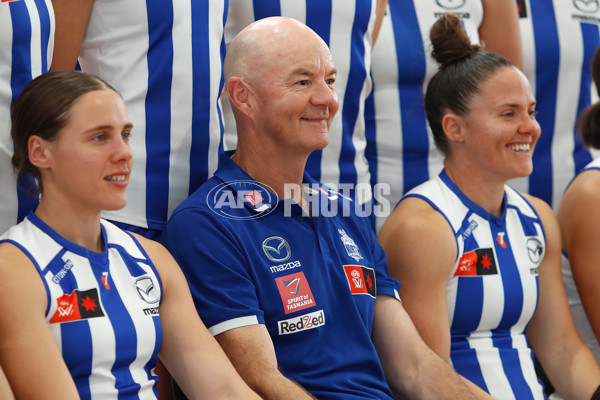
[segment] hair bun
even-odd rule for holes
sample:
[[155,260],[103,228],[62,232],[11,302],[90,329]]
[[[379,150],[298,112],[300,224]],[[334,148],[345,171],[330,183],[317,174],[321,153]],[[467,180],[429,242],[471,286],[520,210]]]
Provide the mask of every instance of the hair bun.
[[470,39],[464,30],[460,18],[455,14],[445,14],[435,22],[430,31],[430,38],[433,48],[431,55],[442,67],[479,52],[480,46],[471,43]]

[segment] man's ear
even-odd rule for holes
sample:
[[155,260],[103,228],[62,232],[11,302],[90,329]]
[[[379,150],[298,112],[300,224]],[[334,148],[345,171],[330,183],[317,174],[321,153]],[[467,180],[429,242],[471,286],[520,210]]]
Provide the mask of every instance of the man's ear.
[[28,153],[31,164],[40,169],[44,169],[50,167],[50,158],[48,146],[49,142],[36,135],[31,135],[28,140]]
[[457,114],[449,113],[444,115],[442,119],[442,127],[444,132],[448,138],[449,141],[456,142],[464,142],[464,131],[461,117],[457,116]]
[[253,94],[247,82],[242,77],[231,77],[227,84],[227,91],[232,107],[238,110],[246,116],[250,117],[254,110]]

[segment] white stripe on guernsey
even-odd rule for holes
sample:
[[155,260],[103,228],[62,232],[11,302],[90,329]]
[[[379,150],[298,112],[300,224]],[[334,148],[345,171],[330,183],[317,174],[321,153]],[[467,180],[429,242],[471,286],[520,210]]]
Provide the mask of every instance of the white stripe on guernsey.
[[[225,26],[225,40],[228,45],[237,34],[242,29],[254,21],[254,16],[253,1],[243,0],[230,0],[229,3],[227,20]],[[221,104],[223,108],[224,126],[224,150],[235,150],[237,146],[237,137],[235,121],[230,105],[225,85],[221,98]]]
[[[144,369],[145,365],[149,362],[151,356],[154,350],[156,339],[156,333],[153,318],[144,314],[143,308],[157,307],[159,303],[153,304],[146,304],[138,295],[131,284],[132,279],[128,269],[124,264],[121,257],[115,249],[110,249],[110,258],[111,272],[117,290],[121,297],[130,318],[135,327],[137,348],[136,351],[137,356],[134,362],[132,362],[129,368],[131,374],[134,381],[142,386],[139,393],[140,399],[147,399],[154,398],[154,394],[152,390],[152,382],[148,382],[148,377]],[[137,265],[144,269],[146,273],[152,277],[155,285],[155,289],[160,292],[159,284],[155,274],[149,266],[139,262]]]
[[[536,80],[536,70],[535,41],[530,13],[531,13],[531,7],[529,0],[525,0],[525,7],[528,13],[529,18],[519,18],[519,25],[522,49],[523,49],[523,71],[528,79],[534,96],[535,96],[537,83]],[[529,177],[521,177],[510,180],[509,184],[520,192],[528,192],[528,187]]]
[[4,4],[0,4],[0,185],[3,189],[0,193],[0,205],[0,232],[3,233],[11,226],[17,222],[18,205],[18,201],[16,189],[16,180],[13,170],[11,159],[13,152],[12,142],[10,138],[10,106],[12,98],[11,77],[13,29],[9,3]]
[[[355,149],[354,166],[356,170],[357,182],[366,184],[370,183],[370,177],[369,166],[365,156],[366,142],[364,112],[365,100],[372,91],[372,83],[370,75],[372,55],[372,34],[375,21],[375,17],[376,1],[371,1],[371,15],[367,31],[363,38],[365,68],[367,73],[361,92],[360,98],[362,99],[359,103],[359,110],[352,137],[353,148]],[[364,193],[362,191],[357,194],[358,201],[363,204],[371,200],[372,196],[372,192]]]
[[528,345],[524,333],[519,335],[514,335],[512,342],[514,348],[518,349],[518,356],[521,369],[523,372],[524,379],[531,388],[538,387],[539,390],[532,391],[535,400],[544,400],[543,389],[540,384],[531,360],[532,355]]
[[[218,1],[211,4],[209,8],[209,21],[211,21],[209,28],[209,35],[214,38],[221,38],[218,40],[210,40],[209,45],[210,77],[221,76],[222,72],[221,49],[221,43],[223,36],[224,25],[223,27],[224,1]],[[208,178],[217,169],[219,156],[218,149],[221,142],[221,130],[218,112],[216,108],[211,107],[210,112],[210,143],[208,151]],[[211,85],[210,96],[211,105],[217,103],[220,94],[219,90],[220,80],[213,79],[209,80]]]
[[[398,64],[397,53],[392,24],[392,17],[388,4],[386,18],[384,16],[377,41],[373,48],[372,59],[372,74],[374,85],[374,107],[377,112],[376,119],[376,134],[377,172],[378,182],[383,182],[389,184],[391,192],[384,196],[379,192],[379,195],[387,200],[392,211],[404,192],[403,187],[403,165],[399,149],[402,149],[402,136],[399,131],[402,124],[402,117],[400,113],[400,97],[397,89],[398,79]],[[379,232],[389,214],[376,217],[376,227]]]
[[348,82],[348,78],[351,56],[351,32],[355,16],[356,4],[356,0],[348,0],[346,1],[332,1],[332,15],[330,29],[330,41],[329,46],[337,72],[335,87],[339,100],[339,109],[331,124],[329,134],[329,144],[322,150],[321,167],[320,165],[321,174],[320,181],[324,183],[338,183],[340,178],[340,173],[339,158],[341,153],[342,137],[342,118],[344,102],[344,95]]
[[472,333],[468,340],[470,346],[476,352],[479,365],[487,365],[481,370],[483,378],[490,394],[496,399],[514,399],[514,395],[512,395],[512,390],[501,364],[493,361],[488,361],[488,359],[500,359],[498,348],[494,347],[490,331],[477,332],[477,338]]
[[190,152],[192,140],[192,127],[190,123],[193,115],[193,90],[192,45],[191,1],[173,1],[173,13],[174,17],[172,33],[173,54],[171,95],[170,104],[171,123],[170,130],[170,143],[169,182],[183,182],[182,185],[169,184],[168,215],[189,195],[186,190],[182,191],[181,187],[188,188],[190,177]]
[[258,320],[256,316],[244,316],[246,317],[241,317],[222,322],[213,326],[209,328],[209,332],[214,336],[224,332],[235,328],[259,324]]
[[306,1],[280,1],[281,15],[293,18],[305,24],[306,24],[306,13],[307,15],[306,6]]
[[[145,139],[146,123],[145,104],[148,82],[148,66],[147,62],[148,40],[146,1],[100,1],[94,2],[92,14],[86,33],[85,44],[82,48],[80,60],[84,71],[96,74],[107,79],[122,95],[127,106],[128,115],[134,126],[130,143],[133,154],[133,168],[128,187],[128,201],[126,206],[118,211],[104,212],[103,217],[146,228],[146,162]],[[110,16],[112,25],[119,28],[106,30],[106,23],[103,18],[94,18],[95,14],[102,16]],[[103,64],[99,66],[94,60],[101,59]],[[86,62],[89,58],[92,62]],[[127,9],[123,10],[124,5]],[[132,46],[133,41],[136,45]]]
[[573,128],[578,115],[579,98],[580,94],[579,85],[581,81],[581,75],[584,55],[583,40],[580,22],[570,17],[564,18],[572,14],[573,6],[571,2],[555,1],[555,12],[558,17],[556,21],[560,45],[560,58],[554,123],[555,126],[552,145],[552,168],[553,184],[552,205],[558,205],[567,184],[575,176],[575,163],[572,156],[575,145],[573,138]]

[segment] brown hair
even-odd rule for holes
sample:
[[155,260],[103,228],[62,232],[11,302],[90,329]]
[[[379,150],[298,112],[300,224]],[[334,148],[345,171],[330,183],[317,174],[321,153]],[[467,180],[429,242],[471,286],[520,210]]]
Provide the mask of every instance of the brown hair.
[[73,105],[80,97],[89,92],[99,90],[116,90],[103,80],[96,76],[82,72],[66,71],[57,71],[43,74],[31,81],[24,89],[12,105],[11,120],[12,120],[11,135],[15,148],[12,160],[12,164],[16,171],[33,175],[38,183],[38,192],[42,193],[42,183],[40,179],[40,171],[29,161],[28,142],[30,137],[36,135],[47,141],[56,140],[60,131],[68,124],[70,118]]
[[431,127],[436,147],[445,154],[448,154],[449,148],[447,138],[442,127],[442,119],[445,114],[451,112],[464,117],[469,111],[469,103],[473,95],[478,93],[483,82],[501,68],[515,66],[512,62],[500,55],[480,50],[479,46],[471,43],[468,36],[462,27],[460,18],[454,14],[445,14],[436,21],[430,31],[430,38],[433,48],[431,55],[440,65],[438,70],[428,84],[425,96],[425,108],[428,121]]
[[[585,146],[597,149],[600,149],[600,102],[596,102],[596,103],[589,105],[579,116],[577,125],[580,131],[582,140]],[[591,75],[599,95],[600,93],[600,47],[598,47],[593,56],[591,63]]]

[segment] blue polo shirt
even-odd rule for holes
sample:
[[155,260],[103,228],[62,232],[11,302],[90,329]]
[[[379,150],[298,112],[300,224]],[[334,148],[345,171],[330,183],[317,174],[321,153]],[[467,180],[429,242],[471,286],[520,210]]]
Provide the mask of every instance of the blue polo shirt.
[[255,324],[265,324],[272,339],[280,369],[285,376],[297,382],[319,399],[391,399],[392,395],[388,387],[371,338],[375,299],[378,293],[398,297],[399,283],[388,276],[385,254],[378,243],[367,218],[358,217],[351,200],[305,176],[304,189],[311,208],[310,217],[294,201],[279,199],[267,186],[255,181],[229,159],[229,153],[220,159],[220,167],[212,178],[203,185],[174,211],[163,236],[164,242],[186,274],[198,312],[213,335],[235,328]]

